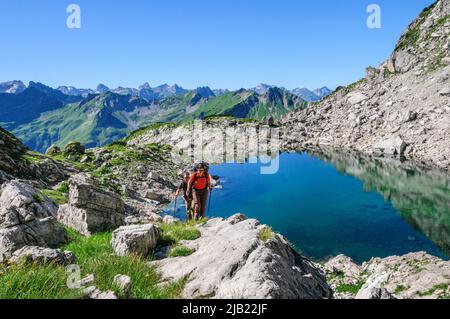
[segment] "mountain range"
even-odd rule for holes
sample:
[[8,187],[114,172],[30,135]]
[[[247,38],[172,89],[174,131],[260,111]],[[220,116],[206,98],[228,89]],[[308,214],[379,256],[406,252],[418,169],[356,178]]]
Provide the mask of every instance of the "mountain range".
[[241,118],[261,119],[267,116],[279,118],[293,110],[306,107],[309,101],[317,100],[317,95],[313,95],[313,99],[301,97],[285,89],[269,85],[260,85],[255,89],[241,89],[236,91],[222,90],[213,90],[208,87],[200,87],[190,91],[177,85],[161,85],[153,88],[147,83],[135,88],[119,87],[113,90],[100,83],[96,89],[81,89],[70,86],[61,86],[55,89],[40,83],[30,82],[27,87],[20,81],[0,83],[0,126],[12,132],[33,150],[43,152],[52,145],[62,146],[73,140],[81,142],[89,147],[101,146],[123,137],[136,129],[159,122],[184,122],[217,115]]

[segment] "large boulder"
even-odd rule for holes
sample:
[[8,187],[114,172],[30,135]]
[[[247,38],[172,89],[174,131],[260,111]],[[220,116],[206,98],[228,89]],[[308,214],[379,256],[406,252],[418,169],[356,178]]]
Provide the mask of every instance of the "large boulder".
[[89,236],[95,233],[113,230],[123,225],[124,213],[124,203],[120,196],[112,192],[100,188],[95,180],[83,174],[78,174],[73,176],[69,180],[69,197],[68,204],[60,206],[58,213],[58,220],[62,223],[76,230],[82,234]]
[[153,248],[155,248],[160,237],[160,229],[152,224],[148,224],[146,225],[139,225],[123,226],[115,230],[112,235],[112,241],[111,243],[114,250],[117,255],[122,256],[132,255],[147,256]]
[[384,154],[398,156],[402,156],[404,153],[406,149],[407,145],[406,142],[399,136],[397,135],[390,138],[383,140],[379,142],[374,145],[374,149]]
[[[212,219],[198,228],[201,233],[201,237],[193,241],[184,241],[183,245],[195,251],[190,256],[165,259],[151,263],[156,266],[164,280],[178,280],[187,277],[187,282],[183,291],[183,298],[243,298],[272,299],[270,298],[293,299],[297,298],[304,299],[331,298],[332,292],[326,281],[325,275],[314,263],[299,255],[281,235],[277,234],[267,235],[267,227],[252,219],[246,219],[241,214],[225,220],[220,218]],[[262,236],[263,230],[266,235]]]
[[17,263],[21,262],[45,265],[49,264],[65,266],[76,263],[76,258],[74,254],[69,251],[60,251],[62,250],[35,246],[26,246],[14,252],[10,261],[13,263]]
[[85,153],[85,146],[78,142],[70,142],[65,146],[64,151],[64,153],[71,155],[81,155]]
[[0,262],[11,257],[14,252],[25,246],[56,247],[67,242],[68,238],[66,232],[62,226],[58,224],[55,217],[57,212],[57,206],[49,199],[29,185],[19,181],[14,180],[4,184],[0,191]]

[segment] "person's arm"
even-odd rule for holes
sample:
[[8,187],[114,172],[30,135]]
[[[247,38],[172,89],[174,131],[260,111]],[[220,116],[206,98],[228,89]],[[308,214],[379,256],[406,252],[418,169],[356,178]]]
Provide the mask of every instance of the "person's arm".
[[211,178],[209,172],[207,175],[207,184],[209,188],[210,192],[214,191],[213,190],[213,188],[211,184]]
[[190,194],[192,187],[192,183],[193,185],[195,175],[191,175],[191,176],[187,185],[187,189],[186,193],[189,197],[190,195]]
[[181,191],[182,185],[183,184],[179,184],[179,185],[176,192],[174,196],[174,199],[177,199],[179,196]]

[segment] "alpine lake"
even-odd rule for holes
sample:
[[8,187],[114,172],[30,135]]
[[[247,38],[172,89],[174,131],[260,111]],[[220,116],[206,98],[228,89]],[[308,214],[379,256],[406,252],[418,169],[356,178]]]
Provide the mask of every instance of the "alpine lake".
[[[283,153],[278,157],[279,169],[275,174],[261,174],[262,161],[247,161],[243,163],[226,163],[210,166],[210,175],[220,177],[220,185],[213,190],[210,205],[207,209],[208,217],[228,217],[239,212],[250,218],[255,218],[285,236],[301,254],[316,261],[321,261],[343,253],[360,263],[375,257],[384,257],[422,251],[447,260],[450,256],[450,177],[446,172],[436,169],[427,169],[416,163],[386,158],[379,158],[356,153],[319,150],[315,151]],[[176,207],[172,202],[165,213],[183,219],[187,219],[183,199],[178,199]]]

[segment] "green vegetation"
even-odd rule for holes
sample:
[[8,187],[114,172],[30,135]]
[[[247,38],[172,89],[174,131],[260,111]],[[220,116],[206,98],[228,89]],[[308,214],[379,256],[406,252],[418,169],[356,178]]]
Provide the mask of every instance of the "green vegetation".
[[205,220],[201,220],[199,221],[193,221],[186,223],[176,223],[171,225],[169,224],[160,224],[158,225],[162,231],[162,235],[160,240],[162,245],[166,246],[169,245],[173,246],[177,246],[181,240],[193,240],[197,239],[201,236],[200,232],[196,227],[197,224],[205,223]]
[[191,255],[194,251],[192,249],[182,246],[176,246],[172,248],[169,254],[169,257],[174,257],[187,256]]
[[407,290],[408,288],[403,285],[397,285],[397,286],[394,292],[396,294],[398,294],[402,292]]
[[431,11],[437,3],[438,2],[436,2],[431,5],[423,10],[421,14],[419,15],[419,19],[415,24],[410,26],[409,30],[402,36],[395,49],[395,51],[402,50],[408,47],[413,46],[417,46],[419,38],[420,38],[420,26],[425,20],[431,12]]
[[426,291],[422,292],[418,292],[418,295],[421,297],[429,296],[433,295],[436,291],[441,290],[443,291],[443,295],[442,293],[441,296],[438,297],[441,299],[450,299],[450,295],[448,291],[449,287],[449,284],[442,283],[442,284],[435,285],[434,287]]
[[[111,290],[115,292],[118,297],[123,298],[120,291],[113,283],[113,278],[119,274],[130,276],[132,282],[132,298],[139,299],[170,299],[179,297],[186,283],[185,279],[163,285],[158,284],[160,279],[156,271],[148,262],[152,260],[153,253],[146,258],[135,256],[120,257],[114,254],[110,243],[112,236],[111,232],[97,234],[90,237],[85,237],[71,229],[67,229],[69,237],[69,243],[60,249],[65,250],[70,250],[76,255],[81,271],[82,278],[90,274],[94,274],[95,280],[94,285],[103,291]],[[24,264],[12,265],[5,263],[0,265],[0,299],[68,299],[79,298],[83,295],[81,290],[70,290],[66,284],[68,274],[63,267],[55,265],[48,265],[44,266]],[[199,238],[200,234],[195,226],[206,221],[202,220],[185,223],[179,223],[172,225],[160,225],[162,232],[162,238],[158,247],[168,244],[175,246],[171,249],[170,257],[185,256],[190,255],[193,251],[177,243],[182,240],[193,240]]]
[[338,270],[327,275],[327,281],[330,282],[336,279],[343,279],[345,275],[344,271]]
[[362,287],[364,284],[364,282],[362,281],[357,282],[359,283],[353,284],[341,284],[336,287],[336,292],[341,293],[350,293],[354,295],[356,295]]
[[263,227],[258,233],[258,238],[263,241],[266,242],[270,241],[274,236],[274,234],[271,228],[269,227]]
[[30,164],[36,164],[44,162],[44,161],[46,157],[38,153],[30,151],[27,151],[26,153],[21,156],[21,158]]
[[41,189],[40,192],[41,193],[47,197],[51,199],[56,203],[60,205],[68,203],[69,184],[65,181],[59,184],[55,189]]
[[129,141],[135,139],[149,131],[156,130],[167,127],[174,128],[178,126],[178,124],[169,122],[167,123],[158,122],[141,128],[130,133],[124,140],[125,141]]
[[39,191],[47,197],[51,199],[56,203],[60,205],[66,204],[68,201],[68,197],[67,193],[64,193],[57,190],[49,189],[42,189]]
[[44,267],[37,265],[32,265],[21,263],[21,264],[9,266],[10,265],[0,264],[0,299],[71,299],[78,298],[82,292],[76,290],[72,290],[68,288],[66,284],[67,278],[67,274],[64,268],[56,265],[49,265]]
[[367,79],[365,78],[363,78],[347,86],[347,89],[349,92],[354,90],[357,87],[362,84],[367,82]]
[[383,74],[384,78],[388,78],[394,75],[395,73],[396,72],[391,72],[386,66],[383,71]]
[[113,279],[115,275],[120,274],[130,276],[133,284],[132,297],[140,299],[171,298],[175,298],[179,296],[183,287],[183,281],[172,283],[160,288],[157,285],[159,278],[155,270],[147,264],[149,259],[134,256],[122,257],[114,255],[110,242],[112,237],[111,233],[98,234],[87,238],[80,235],[73,230],[69,230],[70,243],[63,249],[72,251],[77,257],[83,275],[94,274],[95,278],[95,285],[100,289],[104,291],[111,290],[121,297],[120,292],[113,284]]
[[41,194],[37,193],[36,192],[33,196],[33,200],[38,203],[41,204],[45,201],[44,200]]

